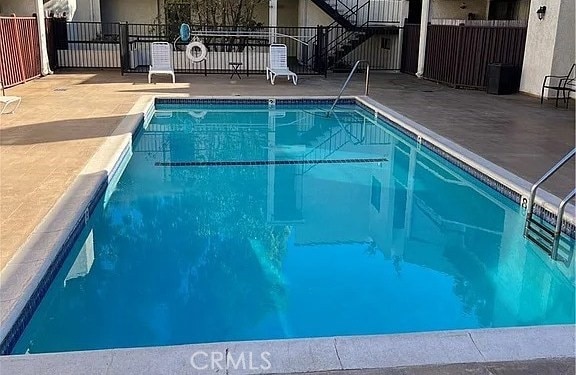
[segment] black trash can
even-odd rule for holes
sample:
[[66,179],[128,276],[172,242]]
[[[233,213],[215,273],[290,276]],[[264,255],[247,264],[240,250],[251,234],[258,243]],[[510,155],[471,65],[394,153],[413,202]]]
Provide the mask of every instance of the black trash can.
[[520,80],[520,68],[512,64],[496,63],[492,63],[488,64],[487,73],[487,93],[499,95],[512,94],[519,92]]

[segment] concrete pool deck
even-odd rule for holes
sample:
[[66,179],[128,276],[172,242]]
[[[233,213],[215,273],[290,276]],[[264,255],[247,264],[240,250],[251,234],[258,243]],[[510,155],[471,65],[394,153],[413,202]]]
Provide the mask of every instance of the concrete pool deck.
[[[563,327],[561,337],[562,345],[559,346],[564,350],[560,353],[556,351],[549,352],[538,354],[538,351],[534,352],[525,358],[520,355],[520,357],[517,357],[519,353],[514,353],[516,357],[512,356],[513,357],[507,359],[527,359],[542,358],[539,356],[543,356],[545,358],[550,357],[559,356],[563,357],[572,355],[574,351],[573,346],[573,340],[574,342],[573,333],[573,329],[572,325],[567,327]],[[358,358],[358,353],[353,353],[352,360],[350,367],[344,367],[341,361],[340,364],[340,369],[349,368],[351,369],[358,368],[359,362],[364,364],[370,359],[366,357]],[[449,361],[442,361],[443,354],[437,353],[426,358],[434,358],[436,360],[431,363],[429,359],[421,364],[435,363],[452,363]],[[431,334],[426,336],[431,343],[437,343],[441,341],[442,335],[435,334]],[[408,362],[406,363],[411,365],[420,363],[418,361],[414,361],[414,354],[417,354],[412,352],[412,355],[407,355]],[[465,362],[476,362],[481,361],[477,358],[469,358],[466,355],[463,357],[458,356],[459,360],[463,358]],[[327,370],[338,369],[338,367],[334,368],[330,367],[320,366],[319,368],[315,368],[311,371],[322,371]],[[15,358],[16,359],[2,360],[2,363],[6,364],[15,363],[19,361]],[[378,363],[374,363],[369,366],[371,368],[379,368],[383,367],[385,363],[384,364]],[[554,337],[554,333],[552,336],[549,336],[550,332],[548,331],[540,331],[543,335],[543,337]],[[494,348],[498,347],[500,340],[498,343],[494,342],[488,346],[491,351],[493,347]],[[291,368],[287,370],[291,372],[295,371],[300,371],[300,368]],[[468,334],[471,340],[476,347],[476,342],[468,332]],[[109,135],[111,131],[105,136],[99,137],[92,137],[95,138],[101,138],[105,139]],[[336,349],[337,356],[339,361],[341,360],[338,349]],[[558,342],[554,340],[553,345],[557,350],[557,347]],[[451,334],[451,344],[449,345],[453,345],[452,340],[455,336],[455,334]],[[371,345],[365,344],[365,349],[373,347]],[[129,360],[133,359],[132,353],[127,359]],[[303,95],[302,91],[294,94],[297,95]],[[427,340],[423,338],[424,336],[423,334],[420,339],[421,343],[423,339],[425,341]],[[521,342],[526,342],[531,341],[525,338]],[[98,122],[94,123],[90,126],[96,127]],[[373,345],[374,341],[374,338],[370,338],[370,341]],[[481,356],[485,361],[485,357],[480,350]],[[358,342],[354,342],[353,348],[357,346]],[[328,358],[328,356],[321,355],[320,358]],[[418,347],[415,345],[407,345],[413,348]],[[399,366],[403,364],[395,363],[395,366]],[[66,139],[66,141],[73,141],[73,139]],[[474,335],[478,334],[479,331],[475,331]],[[282,372],[286,372],[287,371],[281,368]],[[191,94],[183,94],[185,97]],[[348,338],[342,338],[345,342]],[[303,371],[309,371],[306,367]],[[85,129],[89,129],[92,130],[92,127],[89,127]],[[380,349],[381,344],[376,346]],[[35,359],[30,362],[36,362],[36,359]],[[456,346],[461,348],[461,344]],[[68,135],[65,131],[64,136]],[[515,340],[511,340],[511,342],[516,342]],[[43,357],[37,357],[39,360]],[[547,327],[545,328],[552,329],[551,327]],[[116,134],[118,134],[118,130],[116,130]],[[492,330],[492,334],[494,334],[494,330]],[[311,363],[315,363],[314,359]],[[125,132],[120,133],[125,135]],[[448,350],[449,353],[453,350]],[[82,105],[80,102],[79,104],[81,107]],[[62,92],[61,90],[56,92]],[[278,93],[273,95],[279,95]],[[540,337],[542,335],[536,335]],[[462,346],[466,346],[463,344],[462,342]],[[382,355],[378,355],[379,358]],[[29,357],[28,360],[32,360]],[[287,363],[291,364],[291,362],[287,362]],[[53,142],[52,140],[48,142]],[[75,176],[73,174],[72,178]],[[496,329],[496,334],[498,331]],[[386,339],[384,337],[384,342]],[[51,366],[47,368],[52,368]],[[58,161],[55,162],[58,164]],[[336,348],[336,345],[333,346]],[[175,94],[171,94],[172,96]],[[387,363],[388,365],[391,363]],[[315,94],[318,95],[318,93]],[[518,337],[515,338],[518,339]],[[345,348],[342,349],[345,350]],[[279,351],[282,352],[282,350]]]

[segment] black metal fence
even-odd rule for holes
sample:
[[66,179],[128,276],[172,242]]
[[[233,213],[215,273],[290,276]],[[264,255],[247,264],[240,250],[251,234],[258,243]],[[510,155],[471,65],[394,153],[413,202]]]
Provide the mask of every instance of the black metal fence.
[[173,60],[176,73],[233,73],[233,63],[241,63],[238,71],[242,74],[263,73],[268,63],[268,50],[271,43],[287,44],[289,68],[297,74],[325,74],[330,70],[345,70],[352,66],[357,59],[368,60],[374,69],[399,70],[400,50],[397,27],[379,28],[377,32],[366,30],[348,30],[340,26],[296,27],[256,27],[248,28],[221,26],[209,27],[191,26],[191,37],[197,36],[209,51],[203,62],[194,63],[186,57],[187,42],[180,41],[176,30],[171,30],[169,26],[160,24],[141,24],[86,22],[68,22],[62,19],[48,19],[50,56],[53,69],[64,68],[110,68],[121,69],[123,73],[148,71],[150,63],[150,50],[152,42],[163,41],[173,44]]

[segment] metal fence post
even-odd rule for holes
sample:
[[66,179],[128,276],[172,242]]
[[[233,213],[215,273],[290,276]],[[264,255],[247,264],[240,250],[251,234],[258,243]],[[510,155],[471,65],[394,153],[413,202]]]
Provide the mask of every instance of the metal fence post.
[[328,50],[328,44],[329,42],[328,37],[329,31],[327,27],[322,26],[323,34],[323,39],[322,37],[323,42],[323,46],[322,50],[323,54],[323,61],[324,77],[327,78],[328,68],[329,63]]
[[316,30],[316,44],[314,47],[314,57],[313,66],[314,70],[318,71],[318,72],[322,71],[321,60],[322,62],[321,54],[322,56],[322,51],[321,47],[323,42],[323,38],[322,29],[320,25],[317,25]]
[[56,70],[58,67],[57,39],[56,25],[61,21],[55,17],[50,17],[45,19],[46,34],[47,40],[48,57],[51,70]]
[[130,65],[129,40],[128,22],[120,22],[119,25],[119,38],[120,60],[121,74],[123,75],[129,69]]

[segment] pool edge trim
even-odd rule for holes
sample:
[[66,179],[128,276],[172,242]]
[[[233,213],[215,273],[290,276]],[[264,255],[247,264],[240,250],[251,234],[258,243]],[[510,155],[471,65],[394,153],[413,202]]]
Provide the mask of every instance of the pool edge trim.
[[[405,129],[454,158],[460,160],[474,170],[503,185],[509,190],[519,195],[521,200],[519,203],[521,205],[524,200],[527,203],[532,184],[526,180],[488,160],[451,140],[433,131],[367,96],[359,96],[355,98],[367,107],[373,110],[394,123],[393,125],[399,126]],[[561,201],[560,198],[541,188],[535,198],[534,204],[541,209],[547,210],[555,217],[555,212]],[[564,216],[564,222],[573,226],[576,224],[576,219],[572,214],[575,208],[573,204],[568,204]],[[431,151],[437,154],[436,150]],[[497,190],[501,195],[503,193]]]
[[[0,272],[0,351],[4,351],[7,341],[24,314],[32,314],[37,307],[32,298],[42,299],[44,294],[38,291],[50,271],[58,271],[59,266],[57,261],[65,252],[69,251],[91,214],[97,201],[102,195],[110,180],[127,154],[131,153],[132,139],[140,125],[152,112],[155,97],[146,95],[141,97],[119,123],[114,130],[103,142],[71,184],[34,229],[23,244]],[[40,298],[35,294],[41,294]]]
[[[0,302],[0,342],[4,341],[27,306],[49,269],[54,263],[64,246],[78,229],[82,220],[87,220],[85,213],[95,199],[99,199],[102,187],[106,187],[127,152],[131,152],[132,140],[141,123],[150,117],[156,98],[171,99],[223,99],[243,101],[254,99],[268,99],[268,97],[256,96],[237,97],[233,96],[213,97],[158,95],[156,96],[142,96],[119,124],[115,130],[103,143],[74,181],[48,213],[0,274],[0,285],[2,298]],[[495,179],[501,179],[510,189],[515,188],[525,191],[526,181],[449,140],[440,136],[419,124],[367,97],[348,96],[343,98],[356,100],[406,129],[418,135],[457,158],[464,159],[470,166]],[[335,97],[308,97],[274,97],[278,99],[294,100],[303,99],[329,100]],[[509,332],[520,328],[513,328],[457,331],[465,332],[489,331],[496,333],[505,330]],[[453,331],[442,331],[416,334],[439,336]],[[545,332],[555,326],[530,327]],[[566,325],[564,330],[573,334],[575,325]],[[553,201],[559,199],[547,192],[544,197]],[[396,335],[376,335],[369,338],[389,338]],[[540,198],[537,202],[543,204],[551,204]],[[127,351],[140,349],[110,349]],[[0,358],[10,358],[19,356],[9,355]],[[329,338],[336,343],[339,338]],[[500,176],[498,172],[502,172],[506,177]],[[322,339],[301,339],[301,341]],[[287,340],[275,340],[282,343]],[[345,337],[339,339],[346,340],[350,338]],[[510,177],[512,182],[505,178]],[[534,359],[543,357],[530,357]]]
[[[363,336],[343,336],[314,338],[228,342],[120,349],[112,349],[72,352],[6,356],[0,357],[0,366],[10,373],[22,373],[24,369],[37,375],[48,374],[70,375],[79,373],[88,374],[120,373],[124,375],[150,373],[207,374],[226,370],[227,374],[252,374],[256,373],[289,374],[342,370],[383,369],[414,366],[521,361],[549,358],[574,358],[574,325],[550,326],[479,329]],[[196,367],[203,367],[207,364],[200,361],[215,352],[229,355],[236,361],[242,352],[247,357],[251,352],[256,359],[261,353],[268,352],[271,365],[270,369],[228,369],[193,368],[191,356],[195,353],[207,353],[195,356]]]

